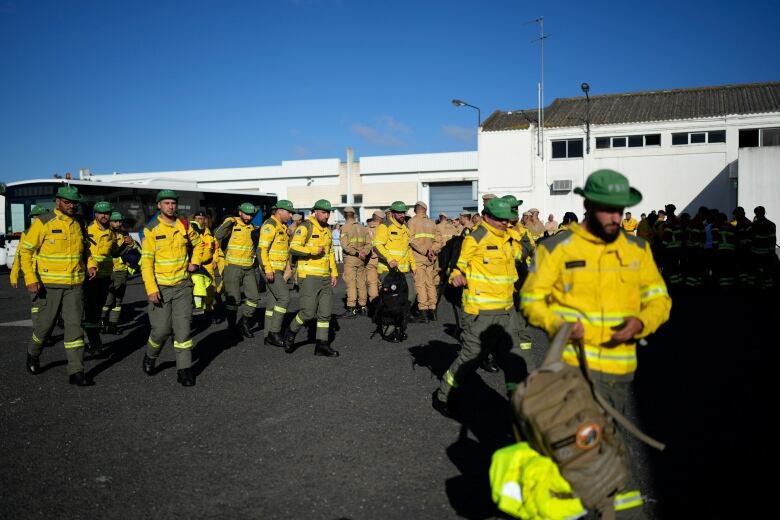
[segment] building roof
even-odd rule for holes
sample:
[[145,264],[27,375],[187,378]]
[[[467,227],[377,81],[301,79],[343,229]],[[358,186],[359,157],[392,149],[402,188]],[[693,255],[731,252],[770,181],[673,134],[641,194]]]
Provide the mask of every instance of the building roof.
[[[767,82],[763,83],[731,85],[590,96],[590,124],[615,124],[692,119],[735,115],[780,112],[780,82]],[[545,109],[544,118],[545,128],[576,126],[582,125],[588,113],[587,100],[582,96],[570,98],[557,98]],[[519,110],[507,112],[497,110],[487,118],[482,126],[482,131],[493,131],[527,129],[531,122],[537,123],[537,110]]]

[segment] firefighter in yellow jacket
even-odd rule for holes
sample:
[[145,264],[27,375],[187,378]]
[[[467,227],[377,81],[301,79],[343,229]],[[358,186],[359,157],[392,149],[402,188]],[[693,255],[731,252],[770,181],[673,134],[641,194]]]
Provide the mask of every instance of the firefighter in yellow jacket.
[[291,243],[290,253],[297,258],[297,270],[300,287],[300,310],[291,323],[284,339],[285,352],[292,353],[295,349],[295,337],[304,324],[316,317],[316,340],[315,355],[336,357],[340,354],[329,345],[329,329],[332,306],[332,289],[337,286],[338,274],[332,243],[332,237],[328,222],[332,207],[329,201],[322,199],[317,201],[313,207],[312,214],[296,230]]
[[201,268],[192,275],[193,284],[194,314],[204,314],[207,324],[215,321],[214,311],[216,296],[216,278],[218,264],[219,244],[209,228],[207,213],[203,210],[197,210],[193,216],[195,221],[190,224],[200,236],[202,244]]
[[[102,309],[102,329],[103,333],[118,334],[118,324],[120,319],[122,304],[126,290],[127,282],[131,269],[120,255],[113,259],[113,265],[107,297]],[[124,217],[119,211],[113,211],[110,217],[110,225],[115,234],[116,246],[133,248],[136,254],[140,254],[139,247],[122,227]]]
[[[21,252],[26,233],[29,229],[21,233],[21,235],[17,247],[9,278],[10,284],[15,290],[18,286],[18,283],[21,272]],[[34,205],[31,209],[29,215],[31,219],[31,223],[40,216],[48,212],[48,209],[42,206]],[[37,303],[35,303],[35,297],[31,295],[31,320],[33,324],[33,330],[35,327],[35,322],[37,318],[38,308]]]
[[518,217],[506,199],[494,198],[485,203],[484,219],[464,239],[457,263],[450,276],[449,282],[456,287],[463,287],[461,349],[458,356],[442,377],[440,385],[433,395],[433,407],[448,418],[454,414],[449,401],[453,390],[458,388],[476,369],[485,357],[493,353],[498,364],[504,372],[507,391],[511,393],[526,376],[525,365],[514,337],[515,329],[515,314],[513,306],[514,285],[517,278],[515,263],[522,255],[521,250],[506,231],[509,221]]
[[405,223],[405,218],[408,207],[401,201],[395,201],[390,205],[388,218],[378,227],[373,240],[373,249],[378,257],[377,271],[381,281],[391,269],[397,269],[404,274],[408,288],[410,303],[414,304],[416,293],[413,275],[416,270],[416,263],[410,246],[411,238],[409,230]]
[[288,232],[287,224],[295,210],[291,201],[282,199],[278,201],[272,209],[273,213],[261,226],[259,242],[259,247],[262,269],[266,280],[268,291],[268,296],[265,314],[267,335],[264,343],[279,347],[284,347],[284,339],[281,333],[284,318],[288,309],[290,301],[290,292],[284,275],[290,256],[290,236]]
[[[260,295],[255,270],[257,263],[256,257],[257,241],[256,231],[252,221],[258,210],[252,203],[246,202],[238,206],[238,217],[228,217],[215,232],[215,237],[220,243],[228,239],[225,251],[224,288],[226,295],[226,311],[229,328],[237,338],[240,335],[250,338],[254,337],[251,327],[251,322],[260,302]],[[239,323],[236,318],[240,310],[242,316]],[[242,305],[242,287],[246,298]]]
[[83,300],[83,286],[86,271],[88,278],[93,279],[97,273],[97,264],[89,254],[84,231],[77,215],[78,204],[83,199],[74,186],[64,186],[59,188],[55,197],[55,211],[42,215],[32,223],[21,245],[22,249],[20,254],[21,266],[28,292],[33,296],[33,305],[38,307],[38,314],[28,351],[26,367],[31,374],[40,374],[39,357],[61,311],[65,326],[64,343],[67,359],[67,369],[70,384],[87,387],[93,383],[85,377],[83,364],[84,344],[82,324]]
[[[573,223],[569,229],[547,239],[539,244],[527,279],[521,290],[521,306],[530,323],[543,329],[552,337],[564,322],[575,322],[571,339],[582,342],[587,366],[595,387],[617,410],[623,414],[631,380],[637,367],[636,347],[638,340],[656,331],[669,317],[671,302],[665,283],[656,266],[648,244],[642,239],[621,231],[620,225],[623,209],[641,202],[641,194],[630,185],[624,176],[612,170],[599,170],[589,176],[584,189],[578,187],[575,192],[585,197],[586,220],[580,225]],[[564,360],[571,365],[578,365],[577,354],[569,344],[564,351]],[[637,499],[635,506],[641,506],[641,499]]]
[[202,243],[197,233],[177,216],[178,194],[172,190],[161,190],[156,197],[159,214],[146,224],[142,246],[141,272],[150,305],[148,312],[151,329],[146,352],[143,362],[143,370],[148,375],[153,375],[156,362],[168,337],[173,333],[173,344],[176,355],[177,379],[184,386],[195,386],[195,376],[191,368],[191,351],[193,345],[190,326],[193,301],[190,274],[198,269],[202,258]]
[[440,232],[436,225],[427,215],[427,203],[418,200],[414,207],[415,215],[407,223],[410,235],[410,245],[416,268],[414,274],[415,288],[417,295],[420,322],[436,321],[437,290],[436,281],[438,269],[437,255],[443,244]]

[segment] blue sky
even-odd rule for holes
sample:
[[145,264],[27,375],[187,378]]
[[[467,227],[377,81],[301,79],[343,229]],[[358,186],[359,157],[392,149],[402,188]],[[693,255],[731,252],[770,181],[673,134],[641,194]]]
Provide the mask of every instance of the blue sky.
[[780,56],[777,51],[778,3],[763,1],[552,2],[509,0],[456,1],[282,0],[254,1],[0,0],[0,182],[48,176],[87,167],[97,173],[273,165],[283,160],[344,157],[346,147],[353,146],[357,156],[475,150],[476,112],[451,106],[450,100],[457,97],[481,108],[483,120],[493,111],[535,107],[539,69],[538,26],[522,23],[542,15],[549,38],[545,47],[546,100],[579,95],[579,83],[590,82],[592,94],[780,80]]

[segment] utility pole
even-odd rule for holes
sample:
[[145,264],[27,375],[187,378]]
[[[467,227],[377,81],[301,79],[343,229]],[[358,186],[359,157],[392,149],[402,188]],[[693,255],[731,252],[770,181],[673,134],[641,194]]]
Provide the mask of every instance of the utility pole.
[[540,37],[530,43],[540,42],[540,80],[538,84],[538,129],[537,133],[538,139],[538,155],[542,160],[544,157],[544,72],[544,40],[550,36],[544,33],[544,24],[543,17],[539,17],[522,24],[527,25],[531,23],[538,23],[540,28]]

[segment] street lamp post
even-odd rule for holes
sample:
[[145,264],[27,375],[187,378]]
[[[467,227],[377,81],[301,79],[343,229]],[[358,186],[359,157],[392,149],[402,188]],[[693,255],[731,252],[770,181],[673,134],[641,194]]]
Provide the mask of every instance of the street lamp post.
[[453,99],[452,104],[457,107],[461,107],[466,106],[477,110],[478,116],[478,129],[481,125],[481,112],[479,108],[475,106],[465,102],[459,99]]
[[589,91],[590,87],[588,83],[583,82],[581,85],[581,90],[585,93],[586,97],[586,116],[585,120],[586,128],[586,154],[589,154],[590,150],[590,116]]

